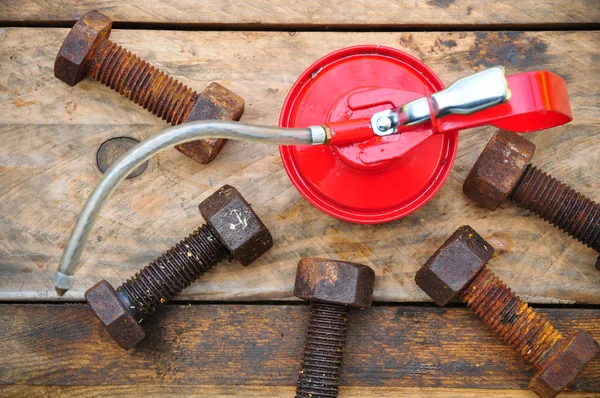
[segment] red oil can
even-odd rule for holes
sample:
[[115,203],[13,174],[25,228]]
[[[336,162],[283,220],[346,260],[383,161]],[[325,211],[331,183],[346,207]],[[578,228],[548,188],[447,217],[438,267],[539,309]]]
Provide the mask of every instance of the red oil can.
[[392,48],[372,45],[345,48],[329,54],[314,63],[300,76],[291,89],[283,105],[279,123],[280,127],[303,127],[322,124],[341,126],[358,138],[348,143],[308,146],[281,146],[280,151],[284,166],[294,185],[309,202],[326,213],[346,221],[372,224],[392,221],[410,214],[428,202],[440,190],[450,172],[456,156],[459,129],[489,124],[514,131],[525,132],[551,127],[568,122],[572,118],[565,83],[560,77],[545,71],[512,75],[507,78],[513,97],[507,102],[468,116],[454,115],[416,126],[409,132],[376,138],[369,130],[353,122],[367,119],[377,112],[396,107],[444,89],[444,84],[430,68],[413,56]]

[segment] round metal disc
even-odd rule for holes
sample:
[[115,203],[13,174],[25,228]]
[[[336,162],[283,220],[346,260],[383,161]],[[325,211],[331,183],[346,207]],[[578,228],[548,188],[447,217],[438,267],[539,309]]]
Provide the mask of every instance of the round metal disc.
[[[102,173],[105,173],[108,168],[126,153],[131,148],[139,143],[136,139],[125,137],[118,137],[107,140],[103,143],[98,150],[97,155],[97,163],[98,167]],[[148,161],[145,162],[137,168],[127,177],[128,179],[136,177],[143,173],[147,167]]]

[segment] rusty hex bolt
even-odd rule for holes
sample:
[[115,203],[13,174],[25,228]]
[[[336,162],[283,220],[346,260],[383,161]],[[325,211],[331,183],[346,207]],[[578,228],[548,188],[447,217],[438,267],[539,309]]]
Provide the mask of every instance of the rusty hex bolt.
[[306,258],[299,261],[293,295],[311,302],[310,313],[302,362],[295,397],[300,398],[337,397],[349,316],[349,307],[366,308],[371,305],[375,275],[373,270],[368,266],[346,262],[314,258]]
[[444,306],[454,298],[458,298],[467,304],[483,321],[521,354],[538,371],[528,386],[541,398],[554,397],[570,384],[599,351],[598,345],[586,331],[578,331],[569,338],[564,338],[544,317],[537,313],[516,295],[489,270],[484,266],[494,253],[493,247],[469,226],[463,226],[456,231],[434,254],[418,272],[415,278],[417,284],[423,290],[439,305]]
[[104,280],[96,284],[85,293],[86,300],[114,340],[124,349],[132,348],[145,337],[145,331],[139,322],[156,311],[157,306],[166,302],[178,294],[195,280],[220,262],[235,259],[244,266],[249,265],[268,250],[272,245],[272,237],[268,230],[246,201],[235,188],[225,185],[199,205],[200,212],[206,221],[204,225],[160,256],[122,285],[116,290]]
[[[75,85],[87,75],[116,91],[172,125],[176,125],[191,121],[212,119],[231,120],[239,120],[244,110],[244,100],[233,92],[214,82],[199,94],[108,39],[111,31],[112,23],[108,17],[95,10],[85,14],[74,26],[63,43],[55,60],[54,73],[56,77],[71,86]],[[180,152],[202,164],[208,163],[216,157],[226,142],[224,139],[205,139],[176,146]]]
[[[491,139],[473,167],[463,185],[463,191],[467,196],[491,210],[496,210],[509,196],[518,205],[527,209],[589,247],[600,252],[600,205],[545,173],[529,163],[535,151],[535,145],[517,134],[499,130]],[[600,256],[596,263],[596,268],[600,271]]]

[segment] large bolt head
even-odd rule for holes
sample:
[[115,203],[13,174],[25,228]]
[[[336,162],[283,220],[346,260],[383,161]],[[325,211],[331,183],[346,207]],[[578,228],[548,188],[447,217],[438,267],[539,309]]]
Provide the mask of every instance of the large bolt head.
[[294,291],[295,296],[306,300],[337,304],[360,308],[365,308],[371,306],[375,277],[375,273],[370,267],[363,265],[347,262],[315,258],[305,258],[299,261],[297,270]]
[[530,382],[529,387],[539,396],[543,398],[552,398],[559,394],[582,372],[585,367],[600,351],[597,344],[589,334],[583,331],[579,331],[565,342],[563,349],[550,360],[543,369],[538,372]]
[[444,306],[457,296],[475,277],[481,270],[494,253],[494,249],[474,230],[469,226],[462,226],[448,239],[418,271],[415,278],[417,285],[424,291],[440,306]]
[[112,23],[108,17],[96,10],[87,13],[79,20],[76,23],[67,36],[62,45],[55,60],[54,73],[55,77],[72,86],[76,85],[80,81],[85,77],[87,71],[87,67],[90,55],[101,41],[106,40],[110,34]]
[[491,210],[495,210],[507,199],[514,189],[534,154],[535,148],[534,144],[517,134],[499,130],[490,140],[478,159],[464,182],[463,191],[468,197]]
[[113,287],[107,281],[103,280],[85,292],[85,297],[88,303],[96,315],[113,339],[125,350],[132,348],[145,338],[145,330],[128,311],[119,299]]
[[217,237],[239,263],[246,267],[272,247],[273,241],[270,232],[240,193],[233,186],[225,185],[205,200],[199,206],[200,212]]
[[[239,120],[244,112],[244,102],[243,98],[219,84],[213,82],[201,93],[190,111],[185,118],[184,123],[193,121],[204,120]],[[208,138],[183,144],[176,147],[180,152],[202,164],[206,164],[214,160],[225,144],[227,140],[215,138]]]

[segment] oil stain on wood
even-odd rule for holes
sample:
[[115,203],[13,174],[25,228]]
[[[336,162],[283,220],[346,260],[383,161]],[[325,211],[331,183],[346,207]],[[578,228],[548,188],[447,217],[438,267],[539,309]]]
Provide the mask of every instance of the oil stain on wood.
[[468,51],[475,66],[479,66],[492,67],[498,65],[509,66],[515,70],[526,70],[550,63],[546,52],[549,45],[534,35],[524,35],[523,32],[476,32],[476,38],[473,47]]

